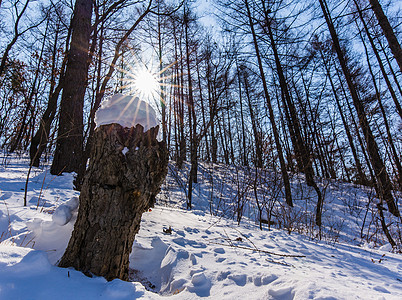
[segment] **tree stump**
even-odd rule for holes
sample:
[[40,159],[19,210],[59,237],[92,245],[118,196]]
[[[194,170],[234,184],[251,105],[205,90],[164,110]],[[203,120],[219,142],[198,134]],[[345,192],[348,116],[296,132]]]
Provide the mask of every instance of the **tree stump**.
[[93,145],[91,150],[89,166],[86,172],[80,196],[80,204],[77,218],[72,235],[66,250],[59,264],[60,267],[72,267],[83,272],[88,275],[104,276],[108,281],[117,278],[128,281],[129,257],[136,234],[139,230],[142,213],[152,207],[156,196],[167,173],[168,154],[165,144],[156,140],[158,126],[151,129],[144,133],[141,125],[129,128],[125,128],[118,124],[102,125],[94,133]]

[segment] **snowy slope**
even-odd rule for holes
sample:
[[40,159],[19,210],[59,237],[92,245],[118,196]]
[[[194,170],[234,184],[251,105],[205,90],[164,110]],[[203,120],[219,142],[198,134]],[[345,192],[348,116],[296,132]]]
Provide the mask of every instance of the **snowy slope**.
[[[28,187],[28,207],[22,207],[28,160],[11,157],[0,168],[0,299],[155,299],[159,298],[196,299],[203,297],[214,299],[402,299],[402,254],[392,253],[386,244],[379,248],[371,248],[374,243],[363,243],[361,239],[352,236],[360,234],[361,212],[351,212],[346,202],[353,201],[363,207],[368,200],[365,196],[367,192],[352,186],[332,183],[327,186],[326,208],[324,218],[328,230],[322,242],[314,237],[314,233],[303,230],[301,235],[292,228],[290,236],[284,224],[279,224],[281,216],[278,212],[273,218],[278,228],[261,231],[255,221],[255,206],[250,197],[240,226],[233,217],[231,203],[235,197],[236,184],[234,178],[246,177],[243,171],[217,166],[201,165],[199,182],[194,191],[194,211],[183,211],[186,169],[178,171],[171,165],[168,179],[155,208],[143,215],[140,231],[136,237],[130,261],[132,283],[115,280],[108,282],[102,278],[90,278],[75,270],[58,268],[54,265],[63,253],[71,233],[76,215],[74,200],[78,193],[72,190],[72,176],[53,177],[47,170],[34,169]],[[341,219],[347,230],[335,240],[330,233],[331,223]],[[302,210],[305,203],[297,199],[296,209]],[[302,179],[293,178],[294,192]],[[266,193],[266,188],[259,184],[259,195]],[[217,216],[211,216],[210,211],[216,212]],[[380,246],[381,234],[376,241]],[[171,233],[164,233],[170,227]]]
[[[378,199],[374,198],[375,194],[374,189],[358,185],[330,180],[321,180],[317,177],[317,183],[324,198],[322,218],[323,224],[321,233],[314,224],[317,199],[315,191],[306,185],[303,175],[290,175],[291,186],[294,208],[289,208],[286,204],[281,182],[278,173],[266,170],[246,169],[242,167],[214,164],[200,163],[198,175],[199,182],[193,185],[193,197],[194,209],[238,221],[237,210],[241,206],[242,214],[241,222],[247,221],[253,221],[257,224],[260,218],[258,206],[256,200],[256,194],[260,205],[262,219],[271,221],[271,227],[304,234],[311,239],[320,238],[329,243],[345,242],[357,245],[370,244],[371,247],[388,247],[388,242],[381,228],[377,207]],[[190,168],[187,162],[180,171],[171,161],[166,182],[159,197],[159,204],[164,205],[185,208],[186,195],[188,191],[187,180]],[[402,237],[400,223],[386,211],[384,211],[390,230],[394,237],[400,237],[396,241],[401,249]],[[402,193],[395,193],[395,197],[401,210]],[[262,224],[263,228],[268,228],[267,224]]]

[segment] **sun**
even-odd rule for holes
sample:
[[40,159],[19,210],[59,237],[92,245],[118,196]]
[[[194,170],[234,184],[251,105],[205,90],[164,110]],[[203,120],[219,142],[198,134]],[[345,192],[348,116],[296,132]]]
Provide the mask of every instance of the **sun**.
[[160,84],[158,79],[156,75],[151,72],[146,68],[141,68],[136,71],[133,79],[133,85],[136,91],[142,96],[148,98],[155,96],[158,92]]

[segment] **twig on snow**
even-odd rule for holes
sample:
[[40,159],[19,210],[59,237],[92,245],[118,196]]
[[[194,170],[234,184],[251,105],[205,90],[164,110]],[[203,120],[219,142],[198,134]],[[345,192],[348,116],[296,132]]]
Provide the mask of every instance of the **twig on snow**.
[[304,255],[299,255],[285,254],[277,253],[265,250],[257,249],[249,247],[241,246],[232,244],[231,242],[228,246],[228,244],[219,243],[215,242],[210,242],[210,244],[220,245],[223,246],[227,246],[241,249],[255,251],[269,254],[277,256],[286,257],[303,258],[307,257]]

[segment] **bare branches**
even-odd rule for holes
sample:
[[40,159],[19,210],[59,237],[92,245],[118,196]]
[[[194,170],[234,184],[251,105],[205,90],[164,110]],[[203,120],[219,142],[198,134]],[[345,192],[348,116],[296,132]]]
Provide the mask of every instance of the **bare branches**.
[[0,67],[0,76],[2,76],[5,71],[6,65],[8,59],[9,53],[11,49],[17,41],[19,37],[26,33],[27,32],[37,27],[45,21],[47,17],[47,15],[42,19],[38,22],[25,28],[24,30],[20,31],[19,30],[20,22],[24,14],[28,7],[30,0],[27,0],[24,5],[21,11],[18,10],[18,5],[14,4],[15,14],[16,16],[14,24],[14,35],[12,39],[6,47],[1,60]]

